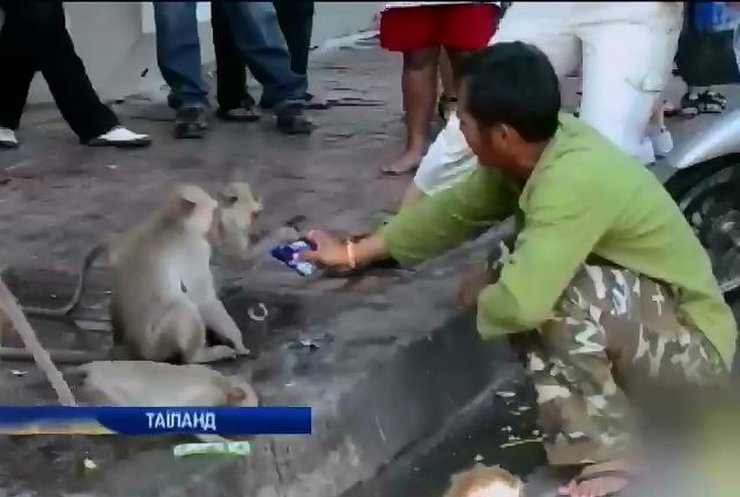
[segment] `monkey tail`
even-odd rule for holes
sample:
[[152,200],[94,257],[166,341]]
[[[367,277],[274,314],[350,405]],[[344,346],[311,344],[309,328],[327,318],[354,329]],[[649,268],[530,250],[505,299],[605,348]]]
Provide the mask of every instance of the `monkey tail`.
[[74,294],[68,303],[59,308],[45,308],[29,306],[23,306],[22,309],[27,315],[45,317],[65,317],[78,307],[86,288],[87,278],[87,274],[95,261],[108,247],[108,242],[101,242],[90,249],[84,258],[78,276],[76,287]]

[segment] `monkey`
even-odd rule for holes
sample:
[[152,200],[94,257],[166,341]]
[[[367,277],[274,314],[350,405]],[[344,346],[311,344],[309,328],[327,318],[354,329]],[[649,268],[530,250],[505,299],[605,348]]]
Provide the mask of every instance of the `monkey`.
[[523,497],[523,484],[519,478],[498,466],[487,466],[477,463],[473,468],[453,475],[449,487],[443,497]]
[[[216,295],[210,270],[211,242],[234,254],[249,248],[249,237],[245,234],[263,207],[247,183],[230,183],[219,193],[217,201],[199,187],[183,186],[176,188],[164,207],[125,234],[113,236],[107,250],[114,274],[110,308],[114,346],[110,352],[98,354],[71,350],[49,350],[53,361],[78,363],[115,358],[121,359],[176,360],[183,362],[208,362],[250,353],[243,343],[240,331]],[[299,236],[293,228],[282,228],[275,234],[252,247],[249,256],[278,239],[295,239]],[[233,347],[222,345],[207,348],[203,339],[205,326],[232,343]],[[30,360],[28,351],[0,347],[0,359]]]
[[208,406],[255,407],[259,405],[257,394],[249,383],[236,376],[226,376],[204,365],[196,364],[175,365],[149,361],[95,361],[67,369],[66,372],[83,374],[84,378],[78,396],[89,405],[168,407]]
[[[204,365],[196,364],[175,365],[149,361],[95,361],[66,368],[64,374],[70,377],[82,377],[76,390],[78,405],[93,406],[142,407],[256,407],[260,405],[259,398],[255,390],[247,380],[235,375],[225,375]],[[205,442],[226,442],[243,437],[227,439],[219,435],[205,434],[196,434],[195,437]],[[25,382],[26,386],[36,385],[37,380],[33,379]]]
[[[132,230],[118,249],[114,269],[110,308],[114,345],[125,347],[130,358],[157,361],[168,361],[176,358],[186,363],[211,362],[250,353],[243,343],[240,331],[217,297],[210,267],[211,247],[208,236],[220,223],[214,222],[218,202],[199,187],[186,185],[177,187],[164,207]],[[206,326],[233,345],[206,346]]]

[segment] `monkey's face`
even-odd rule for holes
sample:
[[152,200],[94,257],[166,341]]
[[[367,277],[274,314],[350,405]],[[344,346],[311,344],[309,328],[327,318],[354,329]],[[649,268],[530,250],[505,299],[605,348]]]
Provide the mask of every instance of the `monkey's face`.
[[224,220],[244,233],[248,233],[255,228],[257,219],[263,208],[262,203],[257,199],[248,183],[244,182],[234,182],[226,185],[219,195],[219,207]]
[[217,219],[219,226],[219,239],[217,243],[224,255],[239,256],[249,245],[250,238],[256,231],[257,225],[256,221],[263,208],[261,202],[255,197],[249,184],[244,182],[233,182],[226,185],[219,193]]

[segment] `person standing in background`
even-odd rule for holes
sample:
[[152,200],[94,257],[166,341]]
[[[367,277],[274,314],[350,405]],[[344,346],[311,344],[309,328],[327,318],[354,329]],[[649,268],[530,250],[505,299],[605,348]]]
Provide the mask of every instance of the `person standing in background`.
[[147,135],[135,133],[122,126],[113,111],[101,102],[88,77],[83,62],[76,53],[73,42],[66,27],[62,1],[36,2],[0,0],[0,6],[5,16],[0,33],[0,63],[5,69],[0,80],[0,148],[16,148],[18,144],[15,132],[18,128],[33,77],[37,71],[41,72],[63,117],[77,135],[81,143],[90,146],[137,147],[148,146],[151,141]]
[[[464,57],[470,52],[484,47],[494,31],[498,16],[497,2],[390,2],[385,5],[380,18],[380,45],[390,51],[403,53],[402,86],[407,137],[404,155],[381,170],[388,174],[403,174],[417,169],[429,143],[429,127],[434,111],[437,89],[438,62],[441,48],[445,49],[450,58],[453,74],[459,73],[459,67]],[[455,86],[458,78],[454,76]]]
[[[245,65],[232,38],[223,9],[217,7],[212,9],[212,26],[216,59],[217,99],[219,107],[216,115],[223,120],[232,121],[255,121],[259,119],[255,100],[248,92]],[[308,57],[311,45],[314,9],[314,0],[274,0],[273,4],[280,29],[285,40],[290,54],[291,70],[299,76],[307,79]],[[275,95],[270,92],[270,87],[265,87],[259,105],[264,109],[272,109],[275,105]],[[313,95],[307,92],[304,97],[306,108],[313,109],[326,109],[326,104],[320,101]]]
[[[489,44],[516,40],[534,44],[547,55],[561,79],[582,64],[583,92],[579,117],[595,128],[615,144],[644,164],[654,161],[654,152],[649,140],[645,139],[651,115],[669,79],[683,19],[682,2],[512,2]],[[416,202],[422,197],[447,189],[464,178],[479,165],[463,138],[458,119],[453,115],[432,143],[402,201],[402,208]]]
[[206,109],[208,105],[208,91],[201,73],[201,59],[196,10],[196,1],[174,2],[158,2],[153,2],[156,31],[157,62],[163,78],[170,88],[167,104],[176,111],[174,132],[175,138],[202,138],[207,129]]
[[[304,116],[306,85],[306,78],[296,74],[290,69],[291,59],[284,39],[280,31],[274,6],[269,2],[211,2],[211,10],[222,22],[217,25],[227,33],[233,57],[238,56],[264,87],[269,87],[275,96],[275,115],[278,129],[287,134],[306,134],[312,131],[314,125]],[[205,112],[207,105],[207,92],[202,76],[195,2],[153,2],[157,32],[157,52],[160,69],[172,92],[168,102],[176,111],[175,136],[179,138],[201,138],[207,127]]]

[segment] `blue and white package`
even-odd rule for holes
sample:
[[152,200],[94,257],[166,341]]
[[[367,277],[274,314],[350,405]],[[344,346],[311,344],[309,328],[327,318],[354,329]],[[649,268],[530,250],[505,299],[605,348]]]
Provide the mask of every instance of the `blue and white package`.
[[303,238],[295,242],[285,245],[280,245],[271,250],[271,255],[290,268],[296,271],[303,276],[308,276],[314,273],[318,269],[315,265],[309,262],[303,261],[299,261],[297,257],[299,253],[307,251],[316,250],[316,245],[308,239]]

